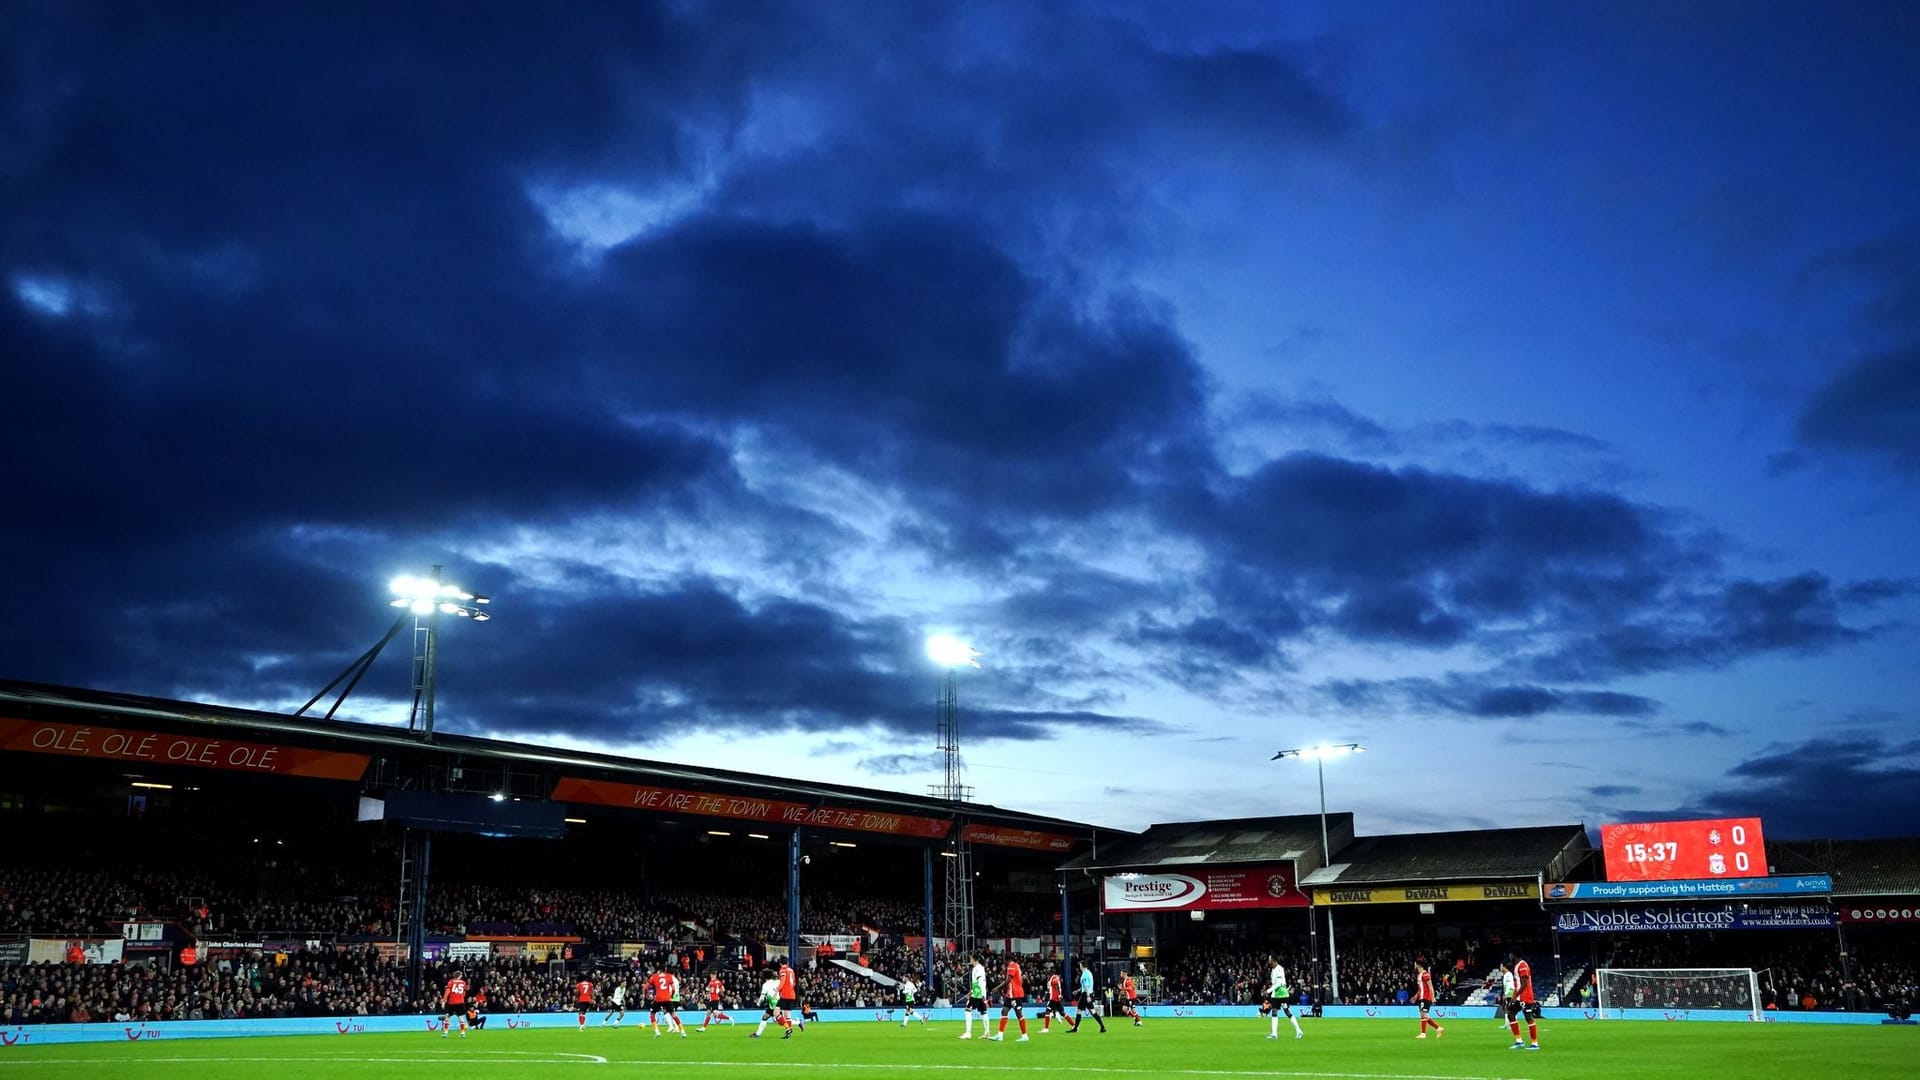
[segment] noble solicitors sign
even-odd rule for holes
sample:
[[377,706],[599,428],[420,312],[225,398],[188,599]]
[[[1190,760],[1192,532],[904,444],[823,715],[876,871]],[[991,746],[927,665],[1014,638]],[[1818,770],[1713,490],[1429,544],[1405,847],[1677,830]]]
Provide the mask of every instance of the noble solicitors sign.
[[1835,911],[1823,904],[1741,904],[1695,905],[1648,904],[1563,909],[1555,913],[1553,929],[1561,933],[1660,932],[1702,930],[1826,929],[1835,926]]

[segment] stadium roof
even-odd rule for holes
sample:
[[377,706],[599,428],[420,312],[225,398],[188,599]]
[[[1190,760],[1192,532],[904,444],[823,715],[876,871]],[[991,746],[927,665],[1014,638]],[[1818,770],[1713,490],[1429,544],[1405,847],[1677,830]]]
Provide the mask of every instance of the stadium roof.
[[1773,874],[1828,873],[1834,877],[1834,896],[1920,896],[1920,838],[1891,838],[1887,839],[1767,841],[1767,851]]
[[[103,691],[0,679],[0,720],[128,725],[143,730],[183,732],[365,754],[375,759],[364,780],[368,787],[381,787],[383,764],[395,762],[428,767],[451,779],[441,790],[488,792],[506,789],[510,794],[548,798],[554,778],[564,775],[637,784],[672,785],[700,791],[731,792],[811,804],[827,803],[878,812],[903,813],[1075,836],[1084,842],[1096,832],[1089,824],[970,802],[960,806],[929,796],[474,737],[438,731],[430,743],[404,729]],[[128,764],[102,759],[102,765]]]
[[1584,826],[1578,824],[1517,828],[1361,837],[1345,848],[1336,848],[1338,861],[1310,875],[1304,884],[1316,886],[1467,880],[1532,879],[1544,873],[1551,880],[1583,859],[1591,848]]
[[[1100,836],[1096,847],[1066,862],[1061,869],[1141,869],[1151,867],[1252,864],[1295,861],[1307,866],[1320,866],[1321,819],[1318,814],[1153,824],[1141,835]],[[1328,835],[1336,851],[1353,837],[1353,815],[1349,812],[1327,814]]]

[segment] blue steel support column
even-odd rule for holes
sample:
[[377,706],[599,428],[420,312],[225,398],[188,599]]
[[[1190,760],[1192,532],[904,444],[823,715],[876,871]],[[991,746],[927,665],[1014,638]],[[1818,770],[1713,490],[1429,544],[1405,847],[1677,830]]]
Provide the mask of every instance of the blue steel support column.
[[1068,880],[1067,876],[1063,871],[1061,888],[1062,950],[1061,975],[1064,993],[1070,999],[1076,985],[1074,978]]
[[790,842],[788,886],[788,961],[795,969],[797,979],[799,970],[801,896],[800,891],[800,870],[802,863],[801,845],[802,831],[798,826],[792,830]]
[[923,988],[926,1000],[931,1001],[935,996],[935,969],[933,948],[934,926],[933,859],[934,855],[932,847],[923,848],[924,894],[924,971]]
[[427,996],[422,977],[426,915],[428,910],[430,862],[431,858],[431,832],[421,829],[408,829],[403,842],[413,847],[413,895],[405,900],[409,904],[407,941],[402,944],[408,948],[407,977],[409,993],[416,998]]

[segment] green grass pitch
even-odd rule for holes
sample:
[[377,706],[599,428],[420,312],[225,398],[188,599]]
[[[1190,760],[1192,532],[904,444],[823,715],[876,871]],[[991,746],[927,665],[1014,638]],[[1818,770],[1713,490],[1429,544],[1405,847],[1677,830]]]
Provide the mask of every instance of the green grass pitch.
[[1090,1025],[1071,1036],[1059,1029],[1020,1045],[1011,1025],[1006,1042],[960,1041],[957,1021],[913,1026],[854,1021],[815,1024],[786,1041],[772,1028],[759,1041],[747,1038],[752,1025],[721,1027],[688,1038],[654,1037],[643,1027],[483,1031],[458,1040],[423,1033],[244,1039],[210,1039],[11,1048],[0,1053],[0,1080],[74,1080],[119,1077],[159,1080],[277,1080],[292,1077],[433,1079],[546,1078],[581,1080],[620,1074],[656,1080],[717,1080],[722,1077],[998,1080],[1045,1077],[1115,1080],[1252,1077],[1346,1080],[1629,1080],[1633,1078],[1759,1078],[1896,1080],[1920,1075],[1920,1029],[1835,1025],[1562,1021],[1542,1028],[1540,1052],[1509,1050],[1510,1036],[1489,1017],[1450,1021],[1444,1038],[1415,1039],[1415,1021],[1307,1019],[1305,1039],[1296,1040],[1283,1022],[1281,1039],[1268,1041],[1263,1020],[1150,1019],[1143,1029],[1118,1022],[1103,1036]]

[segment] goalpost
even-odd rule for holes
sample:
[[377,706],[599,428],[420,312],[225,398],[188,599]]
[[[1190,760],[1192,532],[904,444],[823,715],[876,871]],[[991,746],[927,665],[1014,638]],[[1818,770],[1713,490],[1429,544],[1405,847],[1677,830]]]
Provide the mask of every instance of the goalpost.
[[1597,1007],[1600,1018],[1620,1018],[1624,1009],[1707,1009],[1743,1011],[1754,1021],[1762,1020],[1762,1003],[1757,972],[1750,968],[1677,968],[1643,969],[1602,968],[1597,971]]

